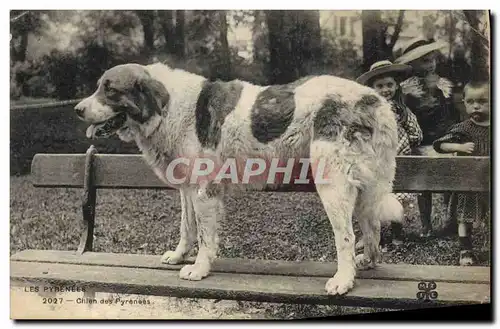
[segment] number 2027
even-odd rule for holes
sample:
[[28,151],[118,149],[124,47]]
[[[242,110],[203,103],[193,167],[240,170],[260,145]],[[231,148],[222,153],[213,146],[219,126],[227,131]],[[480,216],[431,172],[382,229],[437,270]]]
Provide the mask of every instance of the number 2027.
[[43,304],[62,304],[63,298],[43,298]]

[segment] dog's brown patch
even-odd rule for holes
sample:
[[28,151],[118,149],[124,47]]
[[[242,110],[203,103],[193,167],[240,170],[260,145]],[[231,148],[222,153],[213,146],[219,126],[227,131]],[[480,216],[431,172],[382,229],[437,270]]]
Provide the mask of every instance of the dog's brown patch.
[[238,81],[225,82],[219,81],[205,81],[196,104],[196,130],[198,138],[203,147],[216,149],[220,140],[221,127],[225,119],[234,109],[240,97],[244,85]]
[[318,111],[314,120],[314,132],[313,139],[316,140],[322,139],[323,140],[335,140],[338,135],[339,135],[342,128],[345,123],[341,119],[341,113],[343,109],[347,109],[347,104],[336,97],[333,96],[328,98],[324,101],[323,106]]
[[281,85],[274,85],[267,88],[259,94],[251,110],[251,128],[253,136],[261,143],[267,143],[281,136],[292,122],[295,110],[295,101],[294,96],[296,88],[311,79],[313,77],[305,77],[289,84]]

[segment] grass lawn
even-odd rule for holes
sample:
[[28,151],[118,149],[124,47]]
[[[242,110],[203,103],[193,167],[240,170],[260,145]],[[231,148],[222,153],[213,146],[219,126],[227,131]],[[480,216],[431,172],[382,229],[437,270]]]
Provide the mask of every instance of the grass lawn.
[[[265,259],[334,261],[335,252],[331,227],[318,197],[315,193],[252,193],[236,198],[227,198],[227,217],[220,225],[220,256]],[[164,251],[175,248],[178,241],[181,210],[178,192],[172,191],[123,190],[100,190],[98,194],[98,200],[96,210],[95,251],[162,255]],[[81,222],[81,191],[77,189],[36,189],[32,187],[29,176],[11,176],[10,184],[10,254],[28,248],[37,249],[76,250],[79,241]],[[384,254],[383,261],[393,263],[456,265],[458,261],[458,240],[456,236],[438,238],[422,241],[416,238],[420,228],[417,206],[408,207],[405,223],[406,242],[401,246]],[[327,315],[335,315],[368,310],[343,307],[234,302],[234,306],[241,312],[269,318],[296,318]],[[489,236],[487,226],[482,222],[475,229],[474,246],[478,252],[481,265],[489,265]],[[434,225],[439,226],[443,216],[443,209],[438,205],[435,210]],[[197,305],[205,301],[190,300]],[[221,317],[232,316],[225,312]],[[436,195],[437,205],[441,196]]]

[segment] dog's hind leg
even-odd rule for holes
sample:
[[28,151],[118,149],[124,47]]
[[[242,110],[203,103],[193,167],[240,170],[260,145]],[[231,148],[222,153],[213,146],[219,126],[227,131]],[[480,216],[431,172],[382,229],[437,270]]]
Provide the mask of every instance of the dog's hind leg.
[[364,244],[364,252],[356,256],[356,265],[359,270],[373,269],[380,260],[380,234],[381,222],[399,222],[402,220],[403,210],[401,205],[394,195],[390,193],[390,184],[377,183],[372,186],[366,186],[359,194],[354,215],[358,221],[363,235],[362,237]]
[[[315,174],[315,182],[317,191],[324,207],[333,229],[338,264],[337,271],[333,277],[328,280],[325,288],[328,293],[334,295],[347,293],[354,285],[356,271],[355,264],[355,251],[354,247],[355,239],[352,222],[352,216],[358,193],[356,185],[348,179],[348,174],[350,165],[341,158],[332,154],[329,150],[332,143],[321,141],[314,141],[311,146],[311,162],[316,164],[325,161],[325,171],[326,175]],[[329,182],[327,183],[321,181],[326,177]]]
[[224,215],[223,198],[223,189],[221,185],[213,184],[207,186],[199,187],[192,192],[192,199],[194,208],[197,227],[198,246],[199,250],[194,265],[185,265],[180,272],[180,278],[190,280],[201,280],[209,274],[213,262],[217,256],[218,248],[218,236],[217,227],[218,221],[223,219]]
[[174,264],[182,263],[189,252],[193,247],[196,241],[197,231],[195,216],[191,192],[183,188],[180,189],[181,205],[181,209],[180,240],[175,250],[174,251],[170,250],[164,253],[161,259],[161,263]]

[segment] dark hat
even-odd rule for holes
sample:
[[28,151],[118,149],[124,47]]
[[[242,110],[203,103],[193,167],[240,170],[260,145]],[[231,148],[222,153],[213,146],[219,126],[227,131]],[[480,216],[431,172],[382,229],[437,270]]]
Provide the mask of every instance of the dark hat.
[[408,75],[412,69],[412,67],[408,65],[404,64],[394,64],[388,60],[384,60],[373,63],[370,67],[370,71],[366,72],[357,78],[356,81],[361,84],[366,85],[369,81],[378,76],[383,75]]

